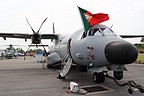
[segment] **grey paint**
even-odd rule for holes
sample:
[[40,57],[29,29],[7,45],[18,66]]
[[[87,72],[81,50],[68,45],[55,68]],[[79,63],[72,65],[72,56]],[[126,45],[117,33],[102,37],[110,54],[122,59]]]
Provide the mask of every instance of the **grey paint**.
[[[66,37],[63,39],[54,47],[53,52],[57,52],[60,56],[62,58],[66,55],[67,51],[67,44],[69,39],[72,38],[72,40],[70,46],[71,46],[70,50],[73,61],[78,65],[90,66],[89,65],[91,62],[93,65],[94,66],[100,67],[108,65],[110,65],[110,63],[106,60],[104,50],[105,50],[105,46],[109,43],[115,41],[123,41],[123,39],[119,36],[113,35],[115,36],[87,36],[84,38],[82,38],[82,35],[84,31],[82,30],[84,29],[80,29],[70,36]],[[97,28],[109,28],[103,25],[97,25],[93,27],[90,29]]]

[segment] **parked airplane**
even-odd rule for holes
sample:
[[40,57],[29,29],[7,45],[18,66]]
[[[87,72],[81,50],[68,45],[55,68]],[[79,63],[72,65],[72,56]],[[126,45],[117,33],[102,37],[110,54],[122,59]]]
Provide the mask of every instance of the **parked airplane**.
[[[81,16],[84,22],[84,29],[81,29],[72,34],[72,35],[64,37],[65,36],[54,34],[50,34],[44,35],[45,39],[52,39],[55,45],[51,48],[50,53],[47,58],[48,59],[47,64],[48,68],[56,64],[61,63],[62,63],[64,69],[59,72],[59,78],[64,78],[69,71],[72,64],[76,64],[78,67],[80,72],[81,71],[86,72],[89,70],[93,71],[93,81],[97,83],[102,83],[104,82],[106,77],[108,77],[107,72],[110,71],[108,70],[113,71],[113,76],[115,81],[117,80],[121,80],[123,77],[123,71],[127,70],[125,66],[125,65],[130,64],[136,61],[138,54],[136,47],[132,44],[124,40],[122,37],[130,38],[133,37],[144,37],[144,35],[119,35],[115,34],[113,30],[110,28],[104,25],[100,24],[100,23],[109,19],[106,14],[92,14],[89,12],[80,8],[79,8]],[[129,85],[130,87],[128,91],[131,93],[133,92],[131,87],[139,88],[140,92],[144,92],[144,88],[140,85],[137,85],[135,82],[131,81],[123,85]],[[4,38],[5,39],[6,37],[17,38],[23,37],[23,39],[25,35],[13,34],[6,34],[0,33],[0,36]],[[36,34],[31,27],[32,30],[35,35],[30,35],[30,37],[40,37],[42,36],[38,34],[39,30]],[[94,21],[96,17],[98,20]],[[106,16],[107,18],[104,17]]]
[[[105,21],[109,19],[107,15],[105,14],[92,14],[89,12],[81,8],[79,8],[80,12],[84,25],[84,29],[81,29],[69,36],[63,37],[60,35],[58,35],[58,39],[55,39],[55,46],[53,46],[47,58],[48,59],[47,64],[47,68],[51,67],[56,64],[61,63],[62,63],[64,69],[59,72],[59,77],[60,79],[65,78],[66,75],[70,69],[71,65],[72,64],[76,64],[78,67],[80,72],[81,71],[86,72],[90,70],[94,72],[92,77],[94,82],[98,83],[102,83],[104,82],[106,77],[108,77],[114,80],[117,84],[122,86],[127,85],[131,87],[127,90],[131,95],[133,92],[132,87],[138,88],[143,94],[144,90],[143,86],[137,86],[137,85],[134,81],[130,81],[127,83],[123,84],[119,84],[116,80],[121,80],[123,77],[123,71],[127,70],[125,66],[125,65],[130,64],[131,64],[137,60],[138,54],[136,47],[132,44],[124,40],[123,38],[142,37],[144,37],[144,35],[119,35],[115,34],[113,30],[105,25],[99,24],[99,22],[101,22]],[[109,71],[113,71],[113,77],[110,77],[107,72]],[[88,21],[88,19],[93,19],[93,21]],[[95,18],[98,19],[99,17],[99,20],[95,20]],[[87,14],[82,14],[85,12]]]
[[18,54],[15,48],[10,44],[11,45],[7,45],[5,46],[10,46],[6,48],[3,53],[3,56],[7,58],[8,59],[13,58],[11,57],[15,57],[15,59],[18,55]]

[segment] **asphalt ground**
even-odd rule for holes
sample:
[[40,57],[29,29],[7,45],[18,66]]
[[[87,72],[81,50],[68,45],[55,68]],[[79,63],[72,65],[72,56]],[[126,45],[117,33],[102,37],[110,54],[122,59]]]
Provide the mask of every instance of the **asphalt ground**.
[[[113,80],[106,78],[105,82],[102,84],[97,84],[93,82],[92,77],[92,72],[81,72],[77,71],[77,68],[73,66],[70,71],[68,75],[67,74],[66,79],[57,79],[58,74],[57,69],[58,71],[58,67],[44,70],[42,67],[42,63],[36,61],[35,58],[31,57],[27,57],[25,61],[23,57],[19,57],[15,59],[6,59],[0,60],[0,96],[86,96],[134,96],[144,96],[144,93],[140,93],[139,91],[134,89],[135,90],[133,94],[131,95],[127,91],[129,87],[128,86],[122,87],[119,86],[115,84]],[[135,82],[144,86],[144,65],[140,64],[132,64],[126,66],[129,71],[124,72],[124,79],[119,82],[122,83],[126,82],[130,80],[134,80]],[[81,88],[89,86],[103,86],[103,87],[108,89],[108,91],[93,92],[85,94],[85,95],[78,93],[67,93],[66,90],[68,85],[69,87],[69,83],[73,81],[78,83],[80,87]],[[109,72],[110,75],[113,72]]]

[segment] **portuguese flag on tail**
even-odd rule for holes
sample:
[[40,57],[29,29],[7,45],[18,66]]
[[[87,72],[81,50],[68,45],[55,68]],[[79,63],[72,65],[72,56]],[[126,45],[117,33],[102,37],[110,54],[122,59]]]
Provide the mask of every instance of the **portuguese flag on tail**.
[[92,13],[86,10],[79,7],[78,8],[80,13],[84,26],[86,33],[89,29],[89,28],[95,25],[103,22],[107,20],[109,20],[108,14],[100,13],[96,14],[92,14]]

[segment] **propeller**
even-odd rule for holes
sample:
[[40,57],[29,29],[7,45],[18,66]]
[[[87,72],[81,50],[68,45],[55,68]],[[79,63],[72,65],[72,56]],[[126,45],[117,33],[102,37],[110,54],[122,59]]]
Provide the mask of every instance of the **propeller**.
[[39,33],[40,30],[42,26],[47,19],[47,18],[43,21],[39,28],[37,32],[35,32],[31,25],[30,24],[27,18],[25,16],[27,23],[28,23],[30,27],[33,32],[34,33]]
[[[37,32],[36,33],[30,24],[27,18],[25,16],[27,23],[28,23],[30,27],[33,32],[33,38],[35,41],[35,37],[37,39],[41,39],[40,36],[39,32],[42,26],[47,19],[46,17],[40,26]],[[26,54],[32,45],[33,41],[33,39],[31,45],[30,44],[26,52],[25,51],[24,61],[26,58]],[[45,51],[46,53],[46,51],[42,43],[40,42],[42,45]],[[37,45],[35,46],[38,47],[38,44],[37,46],[38,43],[33,43]],[[40,40],[37,41],[39,42]],[[26,40],[26,39],[25,38],[25,40]]]

